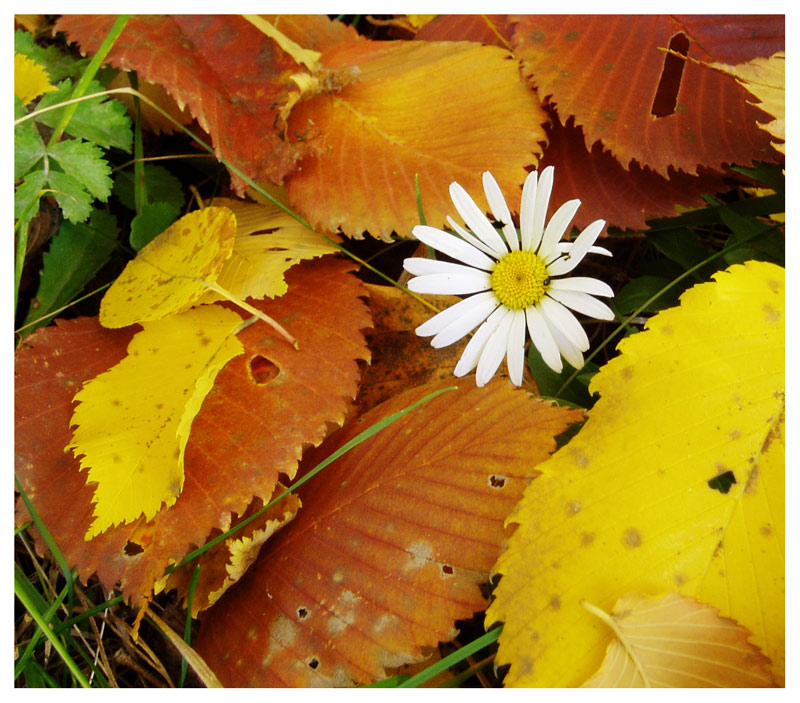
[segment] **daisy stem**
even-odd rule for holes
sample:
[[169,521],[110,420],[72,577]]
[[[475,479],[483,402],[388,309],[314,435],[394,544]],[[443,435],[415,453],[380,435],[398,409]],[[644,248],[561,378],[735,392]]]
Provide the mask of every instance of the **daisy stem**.
[[[695,265],[669,283],[643,303],[632,313],[624,319],[614,331],[590,354],[585,359],[584,366],[590,361],[613,339],[623,331],[632,320],[640,315],[646,308],[679,282],[692,275],[707,264],[723,254],[730,252],[743,245],[751,239],[766,232],[758,231],[739,240],[730,246],[726,246]],[[554,395],[558,398],[563,392],[578,375],[584,367],[576,369],[562,385]],[[776,226],[768,229],[778,229]]]

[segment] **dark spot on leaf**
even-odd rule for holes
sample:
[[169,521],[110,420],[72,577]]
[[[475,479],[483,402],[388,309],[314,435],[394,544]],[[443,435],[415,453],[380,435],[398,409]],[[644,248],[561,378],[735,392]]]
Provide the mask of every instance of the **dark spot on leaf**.
[[615,68],[615,64],[611,63],[605,63],[601,68],[602,72],[608,73],[612,72]]
[[581,536],[581,546],[587,546],[592,544],[595,538],[595,534],[591,532],[584,532]]
[[505,487],[506,482],[506,478],[502,476],[490,475],[488,480],[490,487],[497,489],[501,489]]
[[544,32],[540,30],[535,30],[529,34],[528,38],[531,43],[536,44],[544,43],[546,39],[546,36]]
[[121,406],[122,402],[118,399],[112,399],[110,403],[114,406]]
[[112,454],[112,459],[113,463],[118,464],[122,462],[122,458],[119,454],[115,453]]
[[319,667],[319,661],[315,656],[308,661],[308,665],[311,669],[315,670]]
[[651,109],[651,114],[658,118],[666,117],[675,113],[683,73],[690,44],[689,38],[684,33],[678,33],[671,38],[669,46],[670,53],[665,53],[663,68]]
[[638,529],[632,527],[625,530],[623,534],[622,541],[625,547],[631,549],[638,548],[642,543],[642,539]]
[[728,493],[732,485],[737,483],[734,473],[729,470],[719,474],[707,482],[710,488],[724,494]]
[[580,512],[582,508],[582,503],[578,500],[567,501],[566,510],[566,514],[568,518]]
[[778,322],[781,318],[781,314],[777,311],[769,304],[762,305],[762,310],[764,311],[765,317],[766,322],[771,323]]
[[128,556],[134,556],[143,553],[144,549],[142,546],[132,541],[128,541],[124,547],[124,553]]
[[560,597],[556,596],[553,596],[550,601],[549,606],[554,610],[560,610],[561,606],[561,604]]
[[580,33],[574,30],[571,30],[566,33],[564,37],[565,41],[577,41],[580,37]]
[[765,524],[760,527],[760,533],[764,536],[768,536],[772,535],[772,529],[770,525],[769,524]]
[[687,579],[685,575],[681,573],[677,572],[673,576],[675,584],[679,587],[686,583]]
[[200,342],[201,346],[208,346],[211,342],[211,338],[207,336],[203,335],[204,336],[200,336]]
[[299,607],[297,610],[297,615],[299,620],[303,620],[307,618],[309,614],[309,610],[304,607]]
[[257,384],[262,385],[268,383],[277,377],[279,370],[277,366],[263,356],[259,355],[252,358],[250,362],[250,370],[252,378]]

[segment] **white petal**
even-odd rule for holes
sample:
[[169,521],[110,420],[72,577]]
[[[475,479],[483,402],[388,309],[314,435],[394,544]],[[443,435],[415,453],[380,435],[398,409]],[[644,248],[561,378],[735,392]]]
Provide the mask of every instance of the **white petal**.
[[522,384],[524,365],[525,321],[525,310],[514,310],[510,331],[508,336],[506,357],[509,376],[514,385],[519,386]]
[[587,335],[580,324],[572,313],[560,303],[548,296],[538,302],[537,307],[547,321],[551,330],[557,329],[561,331],[568,340],[580,351],[588,349],[590,345]]
[[601,280],[588,277],[571,277],[560,279],[552,279],[548,290],[554,290],[586,293],[592,295],[607,297],[613,297],[614,293],[610,286]]
[[450,195],[454,205],[464,221],[474,234],[484,242],[499,258],[509,252],[502,239],[483,212],[479,208],[464,189],[457,182],[450,184]]
[[561,275],[570,271],[576,267],[584,257],[599,235],[605,225],[605,220],[597,220],[586,227],[572,244],[573,245],[564,257],[547,264],[552,275]]
[[535,251],[538,247],[540,240],[534,240],[533,222],[538,176],[538,172],[532,171],[527,177],[523,187],[520,211],[520,230],[522,249],[526,251]]
[[583,368],[584,363],[583,355],[580,350],[576,348],[568,338],[564,335],[562,331],[555,327],[548,321],[548,326],[553,336],[561,354],[568,363],[577,369]]
[[558,346],[553,336],[545,319],[539,311],[534,307],[530,307],[525,310],[528,328],[533,344],[539,352],[543,360],[551,369],[557,373],[562,372],[563,366]]
[[463,376],[472,371],[475,367],[488,339],[495,330],[502,318],[509,310],[503,306],[501,306],[493,312],[479,328],[470,340],[454,370],[454,375],[458,377]]
[[604,320],[614,320],[614,313],[608,306],[591,296],[581,292],[561,291],[555,290],[551,287],[548,291],[548,295],[559,302],[566,307],[593,318]]
[[533,241],[538,249],[543,235],[548,206],[553,185],[554,167],[548,166],[540,175],[536,193],[532,228],[533,234]]
[[506,314],[502,318],[496,329],[489,337],[480,356],[476,372],[476,386],[483,387],[493,377],[506,354],[511,326],[514,316],[513,311],[506,309]]
[[435,315],[416,328],[415,332],[418,336],[425,337],[435,335],[441,332],[450,325],[463,317],[469,313],[473,307],[483,303],[483,301],[490,301],[495,307],[498,303],[495,294],[491,291],[487,291],[470,297],[458,302],[451,306],[439,312]]
[[503,224],[502,229],[506,240],[509,246],[512,251],[519,249],[519,239],[508,207],[505,199],[496,181],[490,172],[486,171],[483,175],[483,185],[486,196],[494,217],[499,222]]
[[[458,306],[462,306],[459,317],[454,320],[438,332],[431,341],[431,345],[435,348],[441,348],[449,345],[461,339],[489,316],[497,307],[499,303],[493,293],[489,291],[469,298],[456,304],[452,309]],[[479,296],[488,296],[480,300]]]
[[491,270],[494,266],[495,262],[473,246],[451,234],[442,231],[433,227],[422,225],[418,225],[413,228],[412,233],[418,240],[449,256],[469,265],[486,270]]
[[548,223],[543,236],[539,249],[538,254],[546,260],[549,254],[556,246],[563,236],[567,228],[581,204],[580,200],[575,199],[566,202],[556,211]]
[[[603,247],[597,246],[591,246],[587,253],[604,255],[605,256],[612,257],[613,253],[609,250]],[[557,253],[566,253],[572,250],[574,242],[560,242],[556,245]]]
[[462,267],[464,272],[444,273],[416,276],[409,281],[408,287],[412,292],[427,294],[440,294],[463,295],[485,291],[491,289],[491,276],[485,272],[467,267]]
[[463,264],[418,257],[404,259],[403,265],[404,269],[415,276],[423,276],[433,274],[458,274],[466,272],[477,272],[488,275],[484,272],[467,265]]
[[473,234],[471,233],[460,225],[448,215],[446,219],[449,225],[466,241],[490,256],[497,258],[496,253]]

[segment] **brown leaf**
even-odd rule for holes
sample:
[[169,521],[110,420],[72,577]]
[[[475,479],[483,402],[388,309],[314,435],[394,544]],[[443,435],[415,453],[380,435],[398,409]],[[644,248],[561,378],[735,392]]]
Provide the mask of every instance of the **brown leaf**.
[[[355,414],[360,414],[406,389],[419,386],[438,380],[450,379],[454,381],[453,371],[467,342],[466,338],[455,344],[439,349],[432,348],[429,340],[418,337],[413,330],[436,313],[398,288],[366,284],[370,294],[369,303],[373,321],[373,329],[365,335],[372,355],[372,363],[365,369],[359,392],[355,402]],[[455,296],[431,296],[424,298],[441,311],[461,299]]]
[[[208,612],[195,647],[226,686],[297,686],[362,684],[384,677],[386,668],[421,659],[423,649],[454,636],[453,622],[486,607],[478,585],[485,581],[505,539],[504,519],[536,472],[534,467],[556,447],[554,437],[582,416],[580,412],[551,406],[497,379],[481,390],[470,384],[446,392],[411,411],[334,462],[300,488],[303,507],[294,521],[267,543],[246,577]],[[303,459],[309,469],[366,428],[435,390],[448,386],[449,381],[405,391],[352,422]]]
[[393,231],[407,237],[418,220],[414,181],[417,174],[423,204],[429,225],[445,226],[445,217],[453,211],[447,188],[456,180],[471,193],[482,193],[481,172],[491,170],[511,202],[516,202],[528,166],[535,165],[545,135],[540,125],[547,120],[536,98],[520,79],[516,64],[499,48],[464,42],[385,42],[361,41],[340,43],[323,53],[322,62],[328,69],[358,68],[358,79],[335,94],[312,98],[295,106],[289,119],[289,132],[294,138],[312,146],[316,152],[303,160],[302,169],[286,179],[290,201],[315,226],[331,232],[340,227],[347,236],[362,237],[364,231],[388,241]]
[[[583,129],[588,150],[599,140],[626,169],[633,159],[666,177],[670,166],[694,175],[699,165],[718,170],[724,162],[746,164],[755,160],[774,161],[777,156],[755,124],[757,120],[765,121],[762,113],[747,102],[747,93],[727,76],[713,74],[697,64],[664,54],[667,48],[687,51],[689,58],[708,60],[707,54],[687,36],[688,30],[666,15],[616,16],[612,15],[576,16],[541,15],[515,17],[513,41],[516,55],[523,60],[524,71],[543,99],[549,98],[556,107],[562,124],[572,115]],[[682,36],[671,48],[672,38]]]
[[733,64],[744,63],[758,57],[768,57],[785,49],[785,15],[723,15],[676,15],[675,19],[686,28],[691,36],[714,61]]
[[592,606],[586,606],[611,627],[616,636],[609,646],[604,661],[597,673],[582,685],[586,687],[703,687],[767,687],[775,685],[769,673],[769,661],[756,646],[748,642],[749,631],[731,619],[720,616],[716,609],[674,591],[666,595],[655,598],[636,593],[627,594],[618,600],[611,617]]
[[223,368],[194,422],[185,455],[186,484],[176,503],[146,524],[143,520],[111,529],[88,542],[82,539],[92,520],[92,493],[72,456],[62,450],[69,440],[72,397],[82,383],[121,359],[131,332],[101,329],[96,318],[85,318],[42,330],[28,338],[16,357],[16,470],[35,507],[59,543],[71,567],[76,564],[84,581],[95,571],[107,589],[121,583],[125,597],[146,596],[169,563],[181,559],[193,545],[201,545],[212,529],[228,530],[233,512],[242,515],[254,496],[268,501],[281,473],[293,478],[303,446],[318,444],[327,433],[328,423],[342,423],[347,401],[355,396],[359,374],[357,360],[369,357],[359,330],[370,325],[360,282],[348,274],[353,265],[331,257],[310,264],[302,263],[287,272],[288,294],[271,301],[248,301],[291,329],[301,345],[298,352],[262,323],[253,324],[238,335],[246,351]]

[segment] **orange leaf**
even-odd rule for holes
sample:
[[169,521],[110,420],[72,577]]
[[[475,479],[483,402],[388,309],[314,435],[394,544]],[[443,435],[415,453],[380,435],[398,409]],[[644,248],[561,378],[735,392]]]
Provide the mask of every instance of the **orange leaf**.
[[540,125],[547,120],[536,98],[521,81],[516,63],[502,49],[465,42],[385,42],[359,41],[339,44],[322,53],[322,64],[331,69],[358,66],[358,79],[335,94],[312,98],[295,106],[289,118],[289,133],[317,150],[303,161],[303,168],[286,179],[291,204],[303,212],[314,226],[360,238],[365,231],[388,242],[393,231],[407,237],[418,220],[414,180],[417,173],[428,224],[444,227],[446,215],[453,211],[447,188],[456,180],[471,193],[482,193],[481,173],[490,169],[511,202],[517,202],[527,166],[535,165],[545,135]]
[[[293,169],[304,147],[282,141],[273,126],[281,105],[296,88],[288,77],[299,69],[298,65],[271,40],[239,15],[133,15],[107,57],[115,67],[137,71],[139,77],[164,87],[180,106],[186,105],[203,129],[211,135],[217,156],[228,159],[254,179],[279,183],[285,174]],[[84,52],[96,52],[115,19],[113,15],[95,16],[65,15],[59,19],[56,28],[67,33],[70,40],[78,42]],[[241,195],[245,184],[232,173],[233,186]]]
[[655,598],[636,593],[627,594],[618,600],[611,617],[588,603],[586,607],[611,627],[617,637],[609,645],[606,656],[598,672],[584,683],[584,687],[768,687],[774,685],[769,672],[769,659],[747,639],[751,633],[732,619],[720,616],[716,609],[673,591],[665,596]]
[[667,177],[669,166],[694,174],[700,165],[719,170],[723,162],[748,164],[754,160],[774,161],[777,156],[755,123],[765,121],[763,113],[747,103],[748,95],[732,78],[706,70],[693,62],[666,55],[667,47],[703,61],[709,57],[691,38],[691,31],[668,16],[569,16],[543,15],[516,17],[513,41],[516,55],[523,60],[525,74],[535,84],[539,95],[555,103],[562,124],[572,115],[583,129],[588,150],[599,139],[626,169],[633,159]]
[[[195,647],[226,686],[296,686],[361,684],[384,677],[386,668],[421,659],[422,649],[455,636],[454,620],[467,617],[486,606],[480,589],[505,541],[504,519],[536,472],[533,468],[555,448],[554,437],[583,414],[539,401],[499,380],[480,390],[469,384],[440,395],[403,416],[331,464],[298,490],[303,506],[294,521],[266,544],[256,565],[207,613]],[[360,432],[451,381],[405,391],[350,423],[303,459],[310,469]]]
[[415,35],[415,40],[436,41],[461,41],[465,40],[508,48],[510,44],[511,28],[505,15],[454,15],[448,14],[439,16],[421,28]]
[[88,543],[82,539],[92,520],[92,487],[87,485],[76,460],[62,449],[69,441],[72,398],[83,382],[120,360],[133,330],[103,330],[95,318],[83,318],[36,331],[16,353],[16,471],[35,507],[59,543],[70,566],[76,565],[84,581],[95,571],[107,589],[121,583],[125,598],[148,594],[169,563],[181,559],[193,545],[202,544],[212,529],[228,530],[233,514],[243,514],[254,496],[268,501],[281,473],[293,478],[303,446],[320,443],[331,423],[342,424],[347,402],[355,396],[359,374],[357,360],[368,356],[360,330],[370,325],[360,282],[348,274],[352,264],[332,258],[297,265],[286,274],[290,292],[276,300],[250,302],[279,321],[291,324],[302,348],[299,352],[284,342],[267,325],[253,324],[238,335],[246,351],[223,368],[194,421],[185,454],[185,484],[178,501],[146,523],[143,519],[108,530]]

